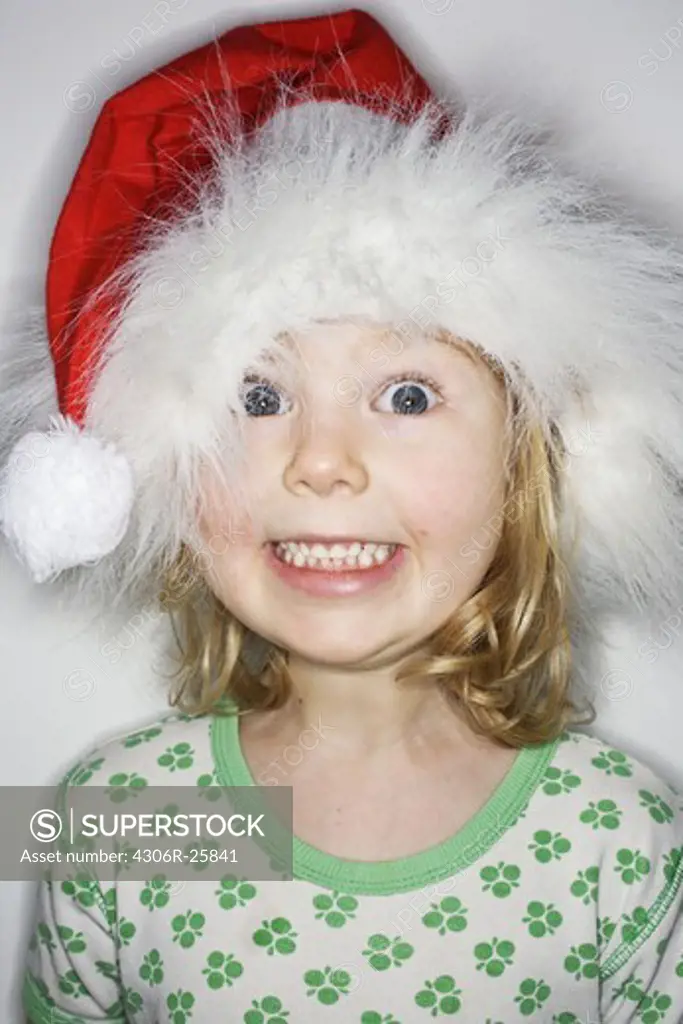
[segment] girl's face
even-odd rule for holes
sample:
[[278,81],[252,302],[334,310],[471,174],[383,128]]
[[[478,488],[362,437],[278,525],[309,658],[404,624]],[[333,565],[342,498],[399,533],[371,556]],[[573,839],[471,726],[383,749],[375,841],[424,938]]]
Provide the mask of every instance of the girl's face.
[[[386,329],[322,322],[294,339],[295,379],[274,373],[244,383],[246,465],[243,493],[248,499],[248,512],[205,476],[207,503],[198,527],[210,553],[204,575],[216,595],[235,616],[252,630],[305,660],[337,666],[375,667],[415,650],[475,591],[491,562],[496,545],[475,544],[503,504],[505,398],[501,387],[485,367],[453,344],[426,338],[402,339]],[[357,554],[367,542],[379,547]]]

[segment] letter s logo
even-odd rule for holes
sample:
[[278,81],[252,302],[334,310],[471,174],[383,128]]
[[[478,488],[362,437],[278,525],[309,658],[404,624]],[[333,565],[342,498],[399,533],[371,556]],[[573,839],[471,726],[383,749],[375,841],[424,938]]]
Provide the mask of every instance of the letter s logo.
[[40,842],[51,842],[58,838],[62,831],[63,825],[61,818],[57,812],[51,809],[41,809],[32,816],[29,827],[31,833],[36,840]]

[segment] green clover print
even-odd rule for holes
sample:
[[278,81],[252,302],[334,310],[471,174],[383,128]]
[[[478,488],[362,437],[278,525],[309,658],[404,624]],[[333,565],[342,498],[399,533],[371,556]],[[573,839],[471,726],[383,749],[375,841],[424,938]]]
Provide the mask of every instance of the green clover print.
[[577,877],[570,887],[571,893],[587,905],[592,901],[597,902],[599,874],[600,870],[598,866],[592,866],[584,870],[580,870],[577,874]]
[[392,1014],[382,1015],[376,1011],[366,1011],[361,1014],[360,1024],[402,1024]]
[[621,848],[617,853],[617,863],[614,870],[621,875],[621,879],[625,884],[630,885],[636,881],[640,881],[649,873],[651,865],[647,857],[641,854],[639,850],[633,850],[626,848]]
[[338,1001],[341,994],[348,994],[348,990],[351,983],[351,976],[345,971],[326,966],[323,971],[314,969],[307,971],[304,975],[304,981],[308,987],[306,992],[307,996],[316,996],[319,1002],[325,1005],[332,1005]]
[[367,941],[367,948],[363,950],[363,955],[367,957],[369,965],[376,970],[385,970],[393,966],[402,966],[403,962],[412,956],[414,949],[410,944],[401,941],[400,935],[391,940],[388,936],[381,934],[373,934]]
[[660,824],[670,823],[673,819],[673,810],[660,796],[654,795],[645,789],[639,791],[641,806],[646,807],[652,819],[656,822]]
[[284,1009],[281,1000],[275,996],[269,995],[258,1001],[253,999],[252,1004],[253,1009],[248,1010],[245,1014],[243,1020],[243,1024],[288,1024],[286,1018],[289,1017],[289,1011]]
[[449,975],[442,975],[431,981],[427,980],[424,988],[415,995],[415,1003],[421,1008],[430,1009],[430,1015],[434,1017],[441,1015],[452,1015],[458,1013],[462,1005],[461,1000],[462,990],[458,988],[454,977]]
[[330,894],[318,894],[313,899],[313,906],[319,912],[315,914],[315,919],[323,919],[327,925],[333,928],[340,928],[349,920],[354,919],[358,904],[356,898],[350,895],[342,895],[335,890]]
[[495,865],[490,865],[483,868],[480,872],[480,877],[485,883],[482,888],[484,892],[489,891],[498,898],[504,898],[510,895],[513,889],[519,887],[521,872],[518,866],[511,864],[506,864],[502,861]]
[[538,980],[527,978],[519,985],[519,994],[515,996],[514,1000],[518,1005],[519,1012],[523,1015],[529,1016],[533,1014],[538,1010],[542,1008],[543,1003],[548,999],[551,993],[550,986],[542,980]]
[[431,908],[422,918],[422,922],[426,927],[438,929],[439,935],[445,935],[447,931],[456,932],[464,930],[467,926],[467,917],[468,910],[458,898],[450,896],[444,898],[438,903],[431,903]]
[[171,772],[188,769],[192,766],[194,759],[194,751],[189,743],[183,742],[167,748],[166,751],[157,759],[157,763],[162,767],[168,768]]
[[171,926],[174,933],[173,938],[173,942],[178,942],[181,948],[191,948],[197,939],[203,935],[202,929],[205,924],[205,918],[202,913],[194,912],[189,910],[184,914],[177,915],[172,919]]
[[570,954],[564,959],[564,968],[575,977],[578,981],[583,977],[589,979],[597,978],[599,974],[599,954],[596,946],[589,943],[579,944],[579,946],[570,946]]
[[232,986],[234,980],[241,976],[244,970],[243,965],[235,959],[233,954],[226,954],[219,951],[214,951],[207,956],[207,966],[202,972],[206,977],[207,983],[210,988],[216,990],[226,986]]
[[296,944],[295,940],[298,936],[291,924],[286,918],[279,917],[269,921],[263,919],[261,928],[254,932],[252,939],[256,945],[265,948],[270,955],[275,953],[290,954],[296,950]]
[[105,790],[111,801],[116,803],[120,803],[132,796],[137,796],[138,792],[145,788],[148,784],[148,780],[135,773],[126,773],[120,772],[111,776],[108,781],[108,788]]
[[81,786],[88,782],[95,772],[101,767],[104,762],[105,758],[99,758],[77,766],[69,778],[70,785],[77,786]]
[[164,977],[163,962],[162,958],[158,950],[152,949],[149,953],[144,956],[139,972],[140,977],[152,987],[159,985],[162,983]]
[[494,937],[490,943],[478,943],[474,949],[475,958],[480,962],[476,964],[477,970],[485,970],[487,975],[491,977],[498,977],[504,973],[506,966],[510,966],[513,962],[513,955],[515,951],[515,947],[513,943],[507,940],[499,940]]
[[159,727],[151,727],[146,729],[140,730],[128,735],[122,742],[123,746],[128,749],[136,747],[144,742],[148,742],[160,735],[163,730]]
[[631,943],[636,940],[638,936],[647,925],[649,921],[649,915],[648,911],[645,907],[639,906],[634,909],[633,914],[626,914],[622,916],[622,927],[621,931],[622,941]]
[[619,751],[610,749],[602,752],[593,759],[591,763],[596,767],[604,771],[608,775],[613,775],[624,777],[630,777],[632,774],[632,767],[629,761],[625,755]]
[[587,808],[579,816],[580,821],[586,824],[590,824],[594,830],[601,828],[613,830],[619,827],[621,819],[622,811],[613,800],[607,799],[603,799],[597,802],[590,801]]
[[251,883],[239,879],[233,875],[226,875],[221,880],[220,889],[216,890],[215,895],[219,896],[218,904],[222,909],[229,910],[237,906],[246,906],[248,901],[252,899],[256,896],[257,890]]
[[540,938],[546,935],[552,935],[563,922],[562,914],[556,909],[553,903],[545,904],[539,901],[530,901],[527,906],[527,913],[523,918],[523,923],[527,924],[529,933],[532,937]]
[[581,779],[569,770],[562,770],[553,766],[547,768],[543,780],[542,788],[544,793],[548,795],[557,795],[570,792],[574,789],[581,785]]
[[140,894],[140,903],[151,911],[155,909],[160,909],[167,905],[170,900],[171,885],[167,882],[163,876],[155,876],[150,882],[146,883]]
[[195,1001],[194,995],[190,992],[184,991],[179,989],[174,993],[169,994],[167,998],[167,1006],[171,1013],[169,1020],[169,1024],[185,1024],[193,1015],[192,1011]]
[[72,953],[80,953],[86,951],[86,941],[82,933],[74,931],[72,928],[66,926],[58,925],[57,930],[58,934],[64,945],[67,952]]
[[571,849],[571,844],[569,840],[562,836],[560,832],[552,833],[547,830],[539,830],[534,833],[533,842],[529,844],[528,848],[534,851],[535,858],[540,863],[547,863],[553,860],[558,860]]

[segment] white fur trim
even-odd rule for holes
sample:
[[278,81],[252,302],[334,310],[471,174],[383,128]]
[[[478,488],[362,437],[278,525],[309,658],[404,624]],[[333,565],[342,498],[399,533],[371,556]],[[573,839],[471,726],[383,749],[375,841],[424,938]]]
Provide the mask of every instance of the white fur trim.
[[159,569],[173,558],[181,541],[195,539],[199,463],[208,461],[235,490],[239,487],[241,448],[239,384],[246,369],[266,370],[269,355],[287,356],[277,336],[329,317],[381,322],[412,331],[437,325],[477,343],[504,365],[514,384],[544,425],[557,424],[566,441],[595,427],[587,450],[569,461],[564,516],[577,522],[579,548],[573,566],[584,624],[602,609],[645,602],[664,615],[683,597],[683,506],[679,495],[683,470],[683,254],[679,239],[640,223],[623,207],[554,156],[553,151],[513,114],[471,108],[436,146],[430,138],[439,111],[427,110],[406,127],[346,103],[306,102],[279,110],[260,134],[247,141],[230,109],[213,142],[219,165],[212,181],[198,184],[196,209],[179,212],[176,223],[153,228],[142,253],[112,284],[128,286],[129,298],[103,342],[101,363],[89,399],[86,427],[126,455],[137,480],[133,525],[114,555],[82,574],[82,592],[149,601],[158,591]]
[[35,431],[23,435],[13,448],[3,472],[0,487],[0,524],[15,553],[25,560],[36,582],[43,583],[68,568],[98,560],[113,551],[125,534],[133,501],[132,475],[127,460],[110,445],[104,445],[96,438],[87,436],[68,417],[52,417],[52,428],[48,433]]

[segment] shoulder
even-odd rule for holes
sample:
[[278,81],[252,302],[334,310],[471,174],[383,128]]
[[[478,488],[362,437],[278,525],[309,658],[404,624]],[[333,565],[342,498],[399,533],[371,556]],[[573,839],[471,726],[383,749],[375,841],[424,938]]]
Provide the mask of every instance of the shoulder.
[[211,715],[193,717],[172,711],[137,728],[116,735],[92,748],[68,768],[62,781],[71,786],[144,786],[148,784],[162,785],[172,783],[197,785],[212,782],[213,764],[211,749]]
[[673,821],[683,813],[683,793],[646,764],[644,760],[594,735],[568,730],[563,733],[548,775],[562,777],[571,774],[573,785],[585,800],[611,802],[615,804],[614,814],[618,817],[633,816],[643,827],[647,821],[658,825]]
[[641,900],[652,899],[665,890],[680,887],[683,855],[683,794],[639,758],[595,736],[567,730],[563,735],[555,757],[544,779],[544,787],[572,786],[575,799],[571,812],[577,832],[594,849],[599,860],[601,880],[617,901],[621,901],[627,891],[638,892]]
[[683,963],[680,958],[683,936],[683,794],[640,758],[600,738],[572,731],[564,734],[553,763],[560,775],[550,779],[553,786],[571,776],[578,801],[570,811],[582,856],[590,857],[595,885],[593,891],[571,887],[574,893],[595,902],[601,988],[601,1019],[621,1019],[642,1019],[638,1011],[646,1008],[651,988],[664,1007],[672,1005],[672,993],[678,990]]

